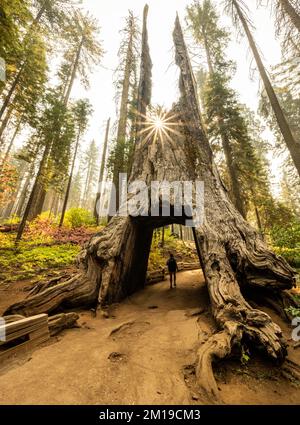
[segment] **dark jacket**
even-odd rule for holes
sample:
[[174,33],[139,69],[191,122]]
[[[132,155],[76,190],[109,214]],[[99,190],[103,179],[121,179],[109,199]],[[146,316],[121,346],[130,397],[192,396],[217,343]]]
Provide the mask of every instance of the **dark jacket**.
[[167,261],[168,271],[171,272],[176,272],[178,269],[177,263],[174,257],[172,257]]

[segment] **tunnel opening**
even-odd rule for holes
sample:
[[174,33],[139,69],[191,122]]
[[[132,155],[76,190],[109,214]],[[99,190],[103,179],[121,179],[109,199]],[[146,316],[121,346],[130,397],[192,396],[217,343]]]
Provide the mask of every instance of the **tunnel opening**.
[[184,246],[185,243],[188,251],[191,253],[194,260],[198,264],[197,268],[203,271],[203,269],[200,249],[194,228],[186,225],[188,221],[192,219],[192,214],[189,214],[189,208],[182,206],[182,214],[180,215],[174,211],[174,207],[170,205],[170,214],[167,216],[163,215],[163,205],[160,205],[159,216],[144,216],[130,217],[130,231],[126,240],[126,246],[124,251],[122,264],[127,270],[119,270],[120,274],[124,276],[120,290],[120,299],[133,294],[139,290],[144,289],[147,284],[147,273],[151,272],[149,259],[156,247],[159,247],[161,267],[164,267],[164,276],[167,277],[168,272],[166,268],[166,264],[167,258],[163,258],[171,251],[180,262],[184,262],[185,258],[184,254],[177,251],[168,246],[167,239],[173,238],[173,242],[180,241],[184,242],[178,245]]

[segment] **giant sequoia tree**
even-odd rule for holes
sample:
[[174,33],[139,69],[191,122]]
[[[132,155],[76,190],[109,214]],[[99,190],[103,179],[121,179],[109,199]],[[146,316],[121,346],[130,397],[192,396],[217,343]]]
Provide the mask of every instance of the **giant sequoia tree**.
[[[218,174],[208,140],[203,127],[194,78],[178,16],[173,35],[176,54],[176,63],[180,70],[180,99],[167,116],[169,121],[175,116],[178,126],[176,132],[166,129],[163,133],[150,138],[139,136],[136,142],[131,181],[142,180],[148,185],[154,180],[163,181],[203,181],[205,186],[205,217],[203,225],[196,225],[194,235],[210,298],[213,315],[219,328],[218,332],[200,346],[198,352],[197,377],[200,385],[209,395],[218,396],[218,389],[214,379],[211,364],[214,359],[228,356],[234,347],[239,347],[242,342],[260,345],[269,357],[279,362],[283,361],[286,355],[286,347],[279,328],[266,313],[251,307],[244,297],[241,291],[258,292],[269,297],[276,296],[280,302],[285,291],[294,285],[294,272],[286,262],[269,250],[258,234],[242,217],[231,202]],[[104,309],[107,304],[120,300],[144,286],[148,258],[154,229],[172,223],[185,224],[185,216],[179,217],[172,214],[168,216],[114,216],[106,228],[92,237],[78,257],[81,268],[77,274],[67,281],[42,287],[40,292],[24,301],[11,306],[6,313],[18,312],[27,315],[53,311],[60,307],[94,305]],[[140,100],[145,108],[149,103],[151,64],[148,53],[148,44],[144,42],[142,56],[147,61],[142,64]],[[170,202],[171,212],[174,211],[174,199]],[[148,36],[144,25],[144,41]],[[145,131],[148,123],[143,123]],[[189,206],[194,206],[194,199]]]

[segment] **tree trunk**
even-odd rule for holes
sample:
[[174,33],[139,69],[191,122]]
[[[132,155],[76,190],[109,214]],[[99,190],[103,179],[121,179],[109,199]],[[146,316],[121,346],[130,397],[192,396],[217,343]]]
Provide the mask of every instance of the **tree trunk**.
[[297,170],[300,177],[300,143],[296,141],[292,133],[288,123],[269,78],[263,64],[259,53],[253,37],[250,30],[247,22],[236,0],[232,0],[235,8],[240,19],[247,37],[256,62],[258,68],[266,90],[267,94],[278,124],[292,159]]
[[19,199],[17,203],[16,210],[16,215],[21,218],[24,207],[24,206],[28,193],[30,185],[30,183],[33,177],[34,171],[34,161],[32,161],[32,163],[30,165],[27,176],[20,195]]
[[78,132],[75,148],[72,164],[67,187],[64,199],[61,216],[60,220],[59,227],[62,227],[64,220],[65,214],[67,207],[70,191],[73,177],[73,173],[76,159],[78,150],[81,133],[80,129]]
[[[178,117],[178,131],[162,138],[153,138],[144,143],[141,138],[136,145],[133,170],[130,181],[140,180],[146,183],[145,193],[147,197],[141,202],[140,211],[148,208],[149,186],[152,181],[185,182],[203,181],[205,188],[204,197],[205,215],[203,224],[197,224],[193,232],[199,257],[209,292],[213,315],[220,330],[199,347],[196,374],[200,386],[210,397],[219,398],[219,393],[212,371],[212,361],[216,358],[222,358],[230,354],[233,348],[239,348],[241,343],[254,344],[264,348],[268,356],[279,363],[286,357],[286,347],[279,328],[267,314],[251,307],[242,294],[241,290],[262,291],[280,296],[281,290],[290,289],[295,283],[295,273],[283,258],[277,256],[269,250],[258,234],[235,209],[224,188],[213,160],[212,152],[203,127],[197,95],[195,81],[178,17],[173,35],[176,54],[176,63],[180,69],[180,99],[169,114]],[[173,223],[185,225],[187,216],[174,216],[174,200],[170,199],[171,212],[170,216],[115,216],[104,230],[92,237],[78,257],[82,272],[69,280],[47,288],[22,302],[12,305],[6,314],[19,313],[27,316],[56,310],[59,306],[66,307],[98,305],[102,308],[113,302],[117,302],[144,286],[153,230]],[[195,198],[187,207],[195,206]]]
[[[0,110],[0,119],[2,119],[2,117],[7,108],[10,103],[10,101],[18,85],[20,80],[26,63],[26,59],[25,59],[16,75],[6,96],[5,97],[4,102]],[[37,14],[28,31],[24,38],[23,42],[24,44],[25,40],[34,28],[39,22],[45,11],[46,7],[46,1]]]
[[2,106],[0,110],[0,118],[1,120],[10,102],[12,96],[19,82],[24,68],[24,63],[20,68],[5,98]]
[[86,178],[84,188],[83,197],[81,203],[81,207],[87,209],[88,206],[87,205],[89,193],[90,180],[91,172],[91,166],[92,158],[90,155],[88,165]]
[[76,53],[75,59],[73,65],[72,71],[70,77],[70,81],[64,99],[64,104],[66,105],[68,104],[71,93],[76,76],[77,71],[78,69],[80,58],[81,53],[84,42],[84,35],[82,35],[82,37]]
[[119,209],[120,188],[122,185],[119,174],[127,171],[125,168],[125,147],[127,131],[128,111],[129,96],[130,82],[131,70],[132,72],[133,56],[134,29],[134,25],[132,22],[131,32],[130,30],[126,56],[121,99],[117,134],[116,143],[116,152],[114,160],[113,178],[113,182],[115,186],[116,192],[116,209]]
[[31,214],[31,210],[34,205],[36,197],[40,187],[40,181],[50,150],[51,147],[50,144],[46,145],[44,150],[42,159],[40,163],[38,172],[32,189],[23,215],[18,231],[16,239],[16,243],[18,243],[21,239],[22,238],[25,227],[30,214]]
[[140,131],[146,118],[147,107],[150,103],[151,99],[152,83],[151,84],[152,74],[152,64],[149,49],[148,39],[147,22],[148,12],[149,8],[147,3],[144,8],[143,17],[142,45],[142,50],[140,70],[140,74],[138,90],[137,103],[137,116],[139,121],[136,126],[136,138],[135,136],[136,144],[140,136]]
[[222,119],[219,119],[219,124],[221,137],[222,145],[226,160],[226,162],[229,173],[231,185],[231,191],[233,198],[234,203],[237,209],[242,216],[246,219],[245,207],[244,209],[244,204],[240,190],[240,185],[234,161],[233,156],[231,145],[226,133],[222,129],[223,126]]
[[29,212],[27,220],[32,221],[38,217],[42,212],[47,193],[44,185],[41,178],[40,178],[35,191],[35,195]]
[[[38,216],[42,211],[43,206],[46,195],[46,190],[43,184],[41,184],[40,179],[50,151],[50,145],[48,150],[46,147],[45,152],[47,151],[47,158],[44,158],[44,155],[40,166],[39,173],[36,179],[33,189],[28,202],[30,205],[26,220],[32,220]],[[71,74],[70,81],[64,100],[65,105],[68,105],[69,99],[76,76],[76,73],[79,65],[80,57],[84,41],[84,35],[82,35],[81,41],[78,47]],[[20,229],[24,225],[22,219],[22,226],[20,224]],[[18,241],[19,236],[18,234],[17,241]],[[25,214],[27,210],[27,206],[25,212]]]
[[107,150],[108,141],[110,125],[110,117],[107,122],[106,129],[105,138],[103,148],[101,163],[99,177],[97,191],[94,209],[94,217],[96,221],[97,227],[99,224],[99,214],[101,199],[102,188],[102,184],[104,176],[105,167]]
[[285,14],[289,17],[291,21],[300,33],[300,16],[297,12],[293,5],[291,4],[289,0],[279,0],[279,2]]
[[7,111],[5,116],[2,121],[0,128],[0,148],[4,143],[5,141],[3,137],[3,134],[6,128],[13,111],[13,106],[11,105]]
[[17,135],[20,129],[21,124],[21,120],[19,120],[15,128],[15,130],[8,146],[5,154],[1,164],[0,167],[0,172],[1,172],[8,158],[14,142]]

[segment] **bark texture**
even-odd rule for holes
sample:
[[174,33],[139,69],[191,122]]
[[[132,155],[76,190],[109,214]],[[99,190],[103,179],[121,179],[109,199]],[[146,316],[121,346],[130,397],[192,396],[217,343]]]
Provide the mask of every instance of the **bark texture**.
[[[229,355],[234,348],[240,348],[243,343],[250,342],[263,348],[268,356],[279,363],[286,357],[286,347],[279,328],[267,314],[250,306],[241,291],[264,291],[271,294],[292,288],[295,281],[295,273],[285,260],[277,256],[267,248],[261,237],[242,217],[231,202],[219,176],[208,140],[203,128],[194,77],[178,17],[173,35],[176,54],[176,63],[180,70],[180,87],[181,97],[168,116],[178,123],[176,132],[166,129],[166,134],[150,139],[140,137],[136,142],[133,169],[131,180],[142,180],[149,186],[152,181],[203,181],[205,186],[205,222],[193,229],[197,250],[208,288],[213,315],[220,331],[199,347],[196,371],[200,388],[215,399],[220,396],[212,371],[212,361]],[[78,257],[81,273],[64,282],[50,285],[23,302],[11,306],[6,313],[30,315],[57,310],[58,307],[69,307],[97,304],[103,308],[110,303],[116,302],[144,287],[152,235],[155,228],[174,223],[185,225],[185,217],[174,217],[174,201],[170,201],[171,216],[113,217],[105,229],[92,237]],[[147,208],[144,203],[140,208]],[[149,92],[146,86],[145,94]]]

